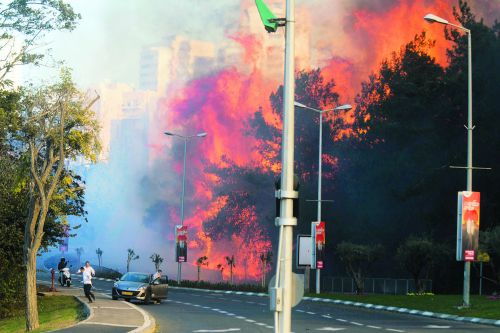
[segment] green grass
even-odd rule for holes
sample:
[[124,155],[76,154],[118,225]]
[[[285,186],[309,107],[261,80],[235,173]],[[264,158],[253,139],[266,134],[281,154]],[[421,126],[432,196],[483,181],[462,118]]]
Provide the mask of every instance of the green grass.
[[369,303],[379,305],[391,306],[435,312],[471,317],[476,317],[500,320],[500,300],[490,300],[483,296],[479,296],[471,295],[470,301],[471,305],[468,309],[460,309],[459,307],[462,303],[462,295],[435,295],[417,296],[395,295],[378,295],[374,294],[364,295],[340,294],[309,294],[306,296],[328,298],[365,303]]
[[[38,301],[40,328],[32,332],[44,332],[69,326],[85,318],[83,305],[77,301],[73,296],[45,296],[43,297],[38,297]],[[0,332],[18,333],[25,332],[25,318],[23,314],[20,314],[6,319],[0,320]],[[20,308],[20,312],[25,311]]]

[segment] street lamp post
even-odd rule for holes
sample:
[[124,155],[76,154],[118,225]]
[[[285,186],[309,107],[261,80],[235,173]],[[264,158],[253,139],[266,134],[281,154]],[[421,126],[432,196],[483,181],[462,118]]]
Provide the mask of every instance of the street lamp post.
[[[317,222],[321,222],[321,214],[322,192],[322,125],[323,113],[330,111],[345,111],[349,110],[353,107],[348,104],[342,105],[338,107],[324,110],[321,110],[310,107],[298,102],[295,102],[294,105],[298,107],[308,109],[313,111],[319,113],[319,144],[318,171],[318,175],[317,212]],[[320,269],[316,267],[316,294],[320,294]]]
[[[467,172],[467,191],[472,191],[472,136],[474,127],[472,123],[472,64],[471,60],[472,56],[471,51],[471,30],[468,29],[462,26],[453,24],[444,19],[433,14],[428,14],[423,18],[430,23],[439,23],[453,27],[463,31],[467,34],[468,40],[468,120],[466,128],[468,133],[467,140],[467,164],[466,168]],[[470,307],[470,275],[471,265],[469,261],[465,261],[464,274],[463,297],[463,307]]]
[[[187,140],[197,137],[205,137],[208,133],[202,132],[194,135],[186,136],[181,135],[170,132],[164,132],[165,135],[170,136],[178,137],[184,140],[184,144],[183,167],[182,189],[181,200],[181,226],[184,222],[184,205],[185,189],[186,167]],[[179,260],[178,264],[177,283],[180,284],[181,278],[182,264]]]

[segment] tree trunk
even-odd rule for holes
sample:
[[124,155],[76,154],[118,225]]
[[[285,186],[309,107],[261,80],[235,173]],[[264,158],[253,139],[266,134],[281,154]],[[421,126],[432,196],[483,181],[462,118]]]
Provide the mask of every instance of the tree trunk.
[[31,331],[37,329],[39,326],[39,320],[37,304],[36,277],[36,253],[33,254],[31,249],[25,250],[26,277],[25,286],[26,308],[26,330]]
[[198,266],[198,267],[197,274],[198,272],[197,279],[198,283],[200,280],[200,266]]

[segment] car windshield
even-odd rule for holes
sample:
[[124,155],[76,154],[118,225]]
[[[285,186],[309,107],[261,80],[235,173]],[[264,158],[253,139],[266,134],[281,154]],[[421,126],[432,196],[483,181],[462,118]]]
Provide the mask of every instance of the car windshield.
[[128,281],[145,283],[149,283],[149,280],[150,278],[148,274],[132,273],[126,273],[126,274],[122,276],[120,280],[123,281]]

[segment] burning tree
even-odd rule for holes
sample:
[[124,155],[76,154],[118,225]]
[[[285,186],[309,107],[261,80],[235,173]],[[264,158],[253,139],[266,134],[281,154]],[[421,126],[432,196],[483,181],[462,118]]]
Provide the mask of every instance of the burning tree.
[[272,263],[272,250],[271,252],[270,250],[265,253],[260,254],[260,257],[259,257],[262,264],[262,287],[265,287],[266,279],[266,273],[268,268]]
[[217,264],[217,266],[216,266],[219,271],[220,271],[221,281],[223,281],[223,274],[224,266],[221,264]]
[[227,265],[229,266],[230,270],[230,283],[233,284],[233,269],[235,266],[235,262],[234,255],[230,256],[232,257],[227,256],[225,257]]
[[134,250],[130,248],[126,251],[128,252],[127,261],[127,272],[129,272],[130,261],[135,260],[139,259],[139,255],[136,255]]
[[197,268],[197,281],[199,282],[200,280],[201,266],[208,266],[208,257],[206,256],[201,256],[203,257],[199,257],[196,262]]

